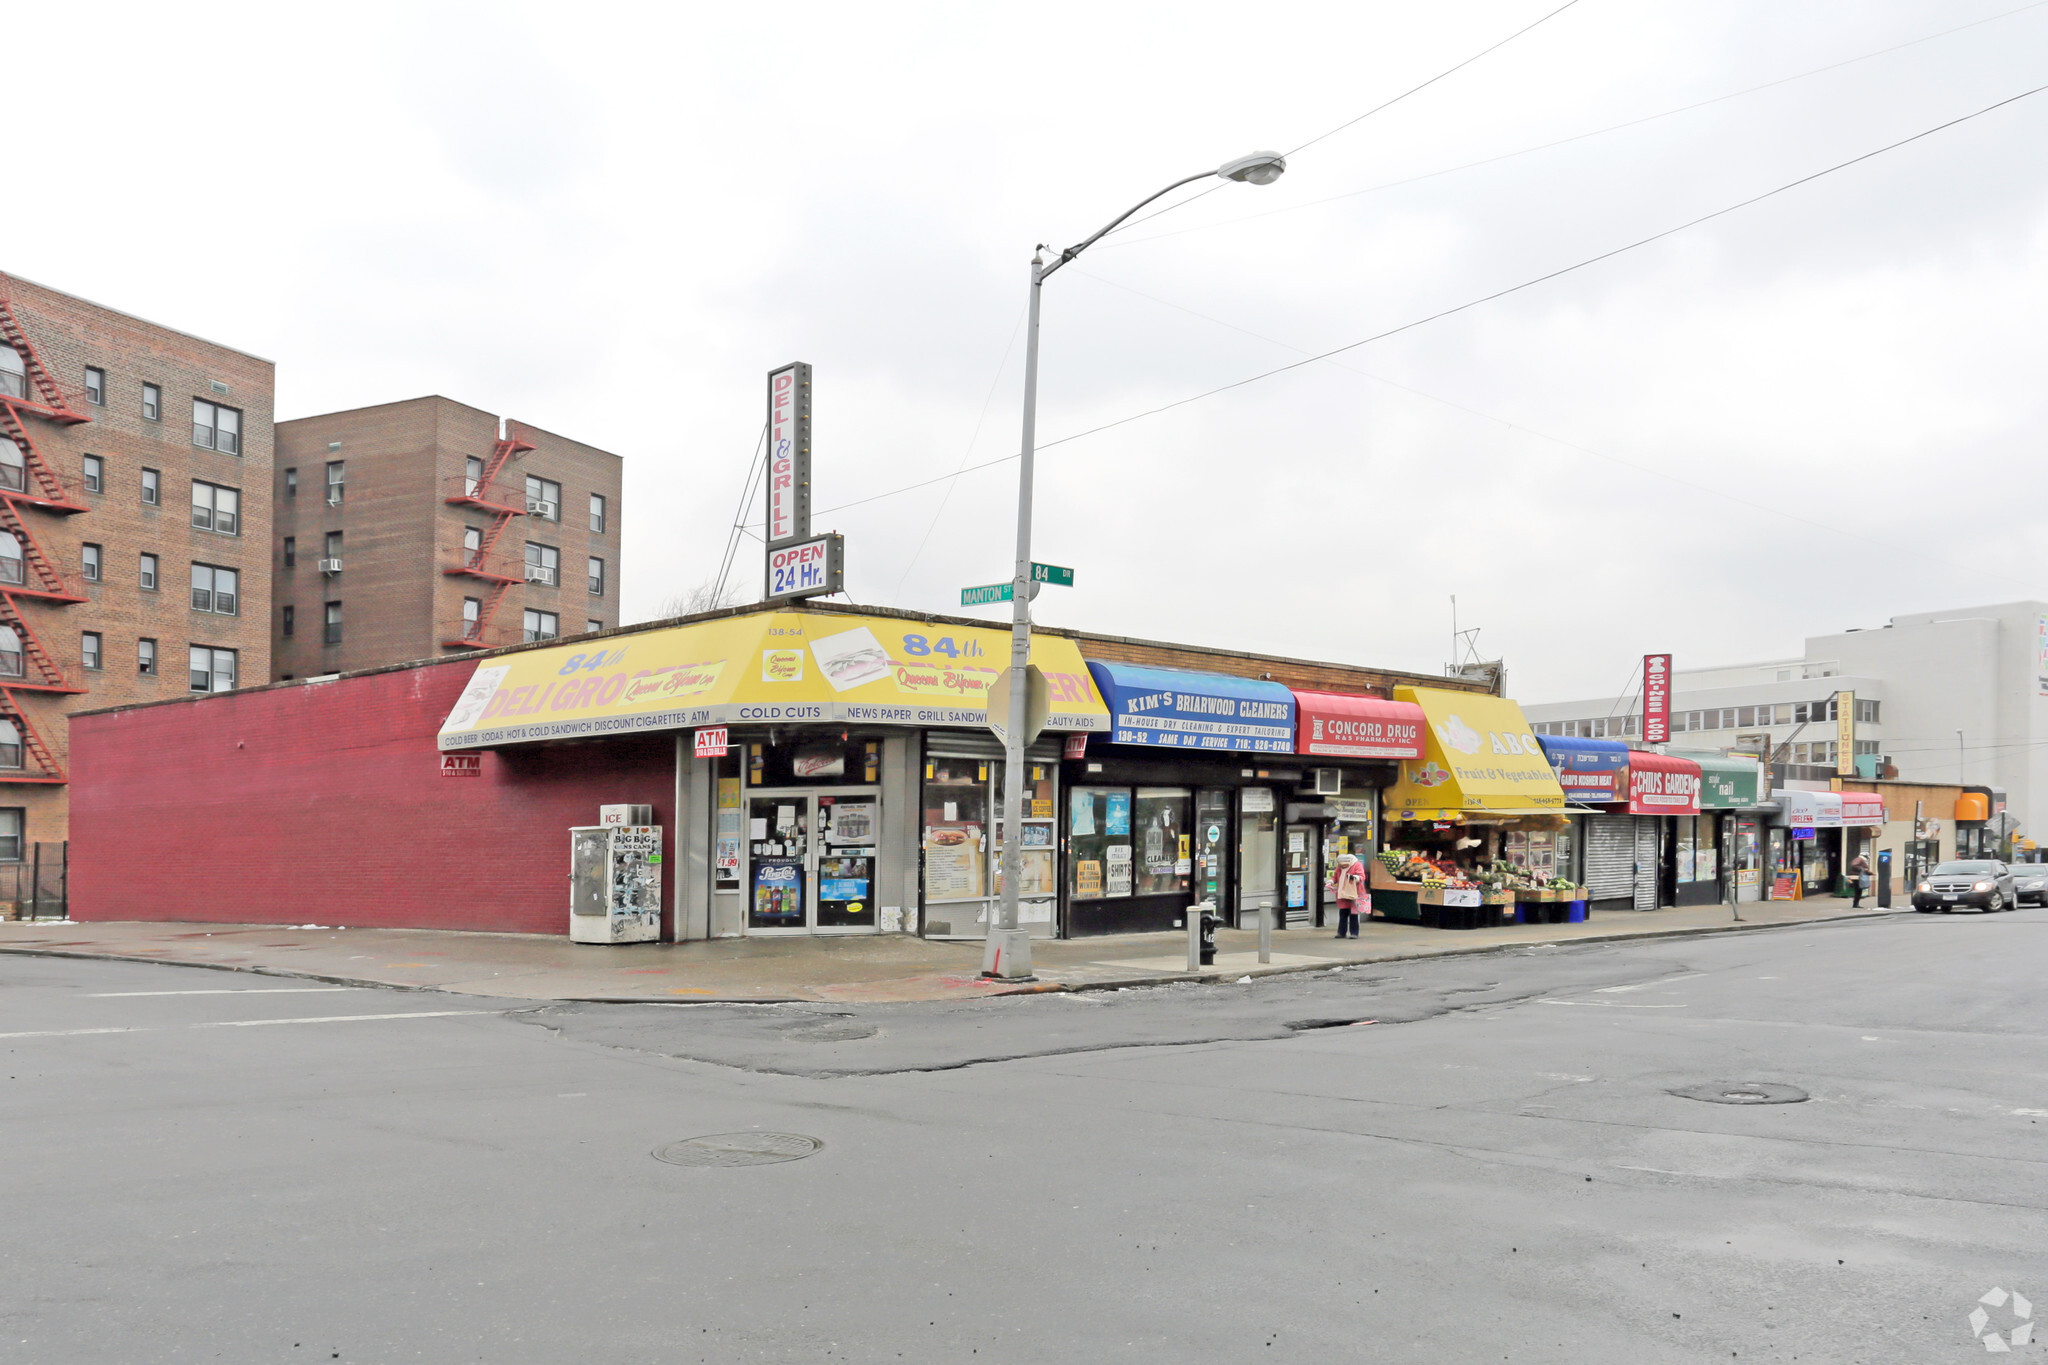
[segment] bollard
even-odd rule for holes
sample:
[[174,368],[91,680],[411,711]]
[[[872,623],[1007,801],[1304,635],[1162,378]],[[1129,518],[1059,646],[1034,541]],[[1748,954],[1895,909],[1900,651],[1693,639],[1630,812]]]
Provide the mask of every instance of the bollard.
[[1199,971],[1201,964],[1202,919],[1207,903],[1198,902],[1189,906],[1184,913],[1184,921],[1187,932],[1187,971],[1192,972]]
[[1269,964],[1271,960],[1273,905],[1269,899],[1261,902],[1259,914],[1259,932],[1258,961],[1262,964]]

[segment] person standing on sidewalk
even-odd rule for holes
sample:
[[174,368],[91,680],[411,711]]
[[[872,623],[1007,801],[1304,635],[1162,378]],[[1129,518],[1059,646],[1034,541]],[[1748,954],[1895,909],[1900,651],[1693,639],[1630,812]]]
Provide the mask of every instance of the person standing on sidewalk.
[[1368,910],[1370,905],[1369,893],[1366,887],[1366,872],[1364,863],[1352,853],[1339,854],[1336,884],[1336,902],[1338,910],[1337,938],[1359,938],[1360,914]]
[[1852,908],[1860,908],[1861,897],[1864,893],[1866,881],[1870,872],[1870,865],[1866,856],[1860,852],[1849,863],[1850,878],[1852,889]]

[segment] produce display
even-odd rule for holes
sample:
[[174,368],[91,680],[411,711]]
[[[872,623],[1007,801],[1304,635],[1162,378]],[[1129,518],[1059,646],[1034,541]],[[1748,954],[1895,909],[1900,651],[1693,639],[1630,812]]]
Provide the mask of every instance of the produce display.
[[1448,858],[1433,858],[1413,850],[1386,849],[1377,855],[1390,874],[1400,881],[1420,881],[1426,888],[1470,889],[1477,886],[1465,870]]

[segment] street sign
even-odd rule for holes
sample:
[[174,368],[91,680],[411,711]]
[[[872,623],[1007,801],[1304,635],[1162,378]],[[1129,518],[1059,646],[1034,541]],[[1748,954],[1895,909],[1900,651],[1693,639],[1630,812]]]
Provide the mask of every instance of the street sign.
[[[1051,707],[1049,681],[1037,665],[1027,665],[1026,731],[1022,742],[1027,747],[1036,740],[1045,727]],[[988,690],[987,725],[999,742],[1007,744],[1012,670],[1004,669]]]
[[1014,601],[1013,583],[1006,583],[996,584],[968,588],[961,591],[961,606],[972,606]]
[[1032,581],[1057,586],[1074,586],[1074,571],[1069,568],[1033,562],[1031,566]]

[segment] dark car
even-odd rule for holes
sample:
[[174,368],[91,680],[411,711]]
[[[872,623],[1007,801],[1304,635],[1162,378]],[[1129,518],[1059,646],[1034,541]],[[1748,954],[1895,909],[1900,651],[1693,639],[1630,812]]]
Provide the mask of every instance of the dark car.
[[1990,860],[1968,860],[1939,863],[1916,885],[1912,899],[1913,907],[1920,912],[1949,911],[1965,906],[1993,912],[2015,907],[2018,899],[2014,876],[2005,864]]
[[2025,863],[2010,866],[2015,888],[2014,905],[2048,905],[2048,864]]

